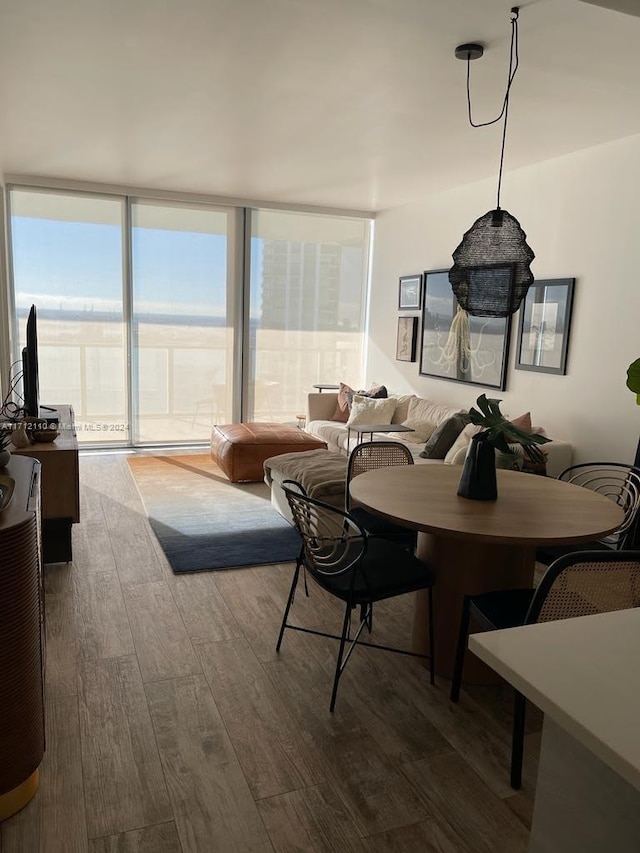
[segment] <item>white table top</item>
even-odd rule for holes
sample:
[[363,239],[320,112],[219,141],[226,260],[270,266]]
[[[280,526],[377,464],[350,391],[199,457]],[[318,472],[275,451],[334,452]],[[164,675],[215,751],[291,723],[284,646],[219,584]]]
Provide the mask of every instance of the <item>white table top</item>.
[[640,621],[640,607],[635,609],[562,620],[471,635],[468,648],[506,679],[535,704],[633,786],[640,790]]

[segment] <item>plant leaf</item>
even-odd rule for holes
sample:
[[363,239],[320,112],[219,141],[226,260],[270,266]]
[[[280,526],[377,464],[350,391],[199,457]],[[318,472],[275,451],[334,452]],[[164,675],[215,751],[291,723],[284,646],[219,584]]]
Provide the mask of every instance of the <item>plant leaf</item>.
[[[483,394],[476,400],[479,410],[472,407],[469,411],[468,419],[473,424],[484,428],[487,433],[486,440],[502,452],[510,452],[508,444],[520,444],[525,448],[546,443],[551,440],[545,436],[526,432],[505,419],[499,408],[500,399],[488,398]],[[532,457],[537,461],[542,459],[542,452],[535,448]]]
[[629,389],[636,394],[636,401],[639,406],[640,404],[640,357],[630,364],[627,370],[627,377],[626,384]]

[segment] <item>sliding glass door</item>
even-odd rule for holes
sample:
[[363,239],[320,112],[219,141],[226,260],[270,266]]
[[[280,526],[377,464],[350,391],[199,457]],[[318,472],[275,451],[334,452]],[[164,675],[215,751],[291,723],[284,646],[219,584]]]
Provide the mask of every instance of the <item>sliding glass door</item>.
[[295,421],[295,416],[305,411],[306,395],[316,383],[336,383],[341,380],[358,381],[362,373],[364,321],[369,228],[368,220],[269,210],[258,210],[251,213],[250,323],[247,421]]
[[227,243],[228,215],[227,211],[186,205],[172,205],[150,201],[134,201],[131,208],[132,233],[133,357],[135,442],[145,444],[208,440],[212,424],[232,421],[233,385],[233,302],[229,295],[227,267]]
[[23,346],[27,314],[34,303],[37,310],[40,400],[43,405],[73,404],[79,441],[85,443],[128,443],[130,439],[127,389],[127,342],[123,292],[123,239],[124,199],[28,189],[10,191],[11,252],[19,349]]

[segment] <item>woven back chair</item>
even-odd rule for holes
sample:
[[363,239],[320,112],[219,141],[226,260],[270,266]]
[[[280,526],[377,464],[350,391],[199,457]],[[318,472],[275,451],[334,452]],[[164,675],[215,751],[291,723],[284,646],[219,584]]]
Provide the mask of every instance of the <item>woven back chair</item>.
[[[414,461],[410,451],[407,447],[399,442],[391,441],[360,442],[351,452],[347,470],[347,483],[352,479],[360,474],[373,469],[398,465],[413,465]],[[350,498],[348,488],[345,498],[345,505],[348,512],[350,505]]]
[[[430,668],[431,683],[434,683],[434,664],[433,609],[432,590],[434,575],[431,567],[397,545],[380,539],[369,549],[369,536],[362,526],[347,513],[307,496],[296,481],[285,480],[282,485],[291,509],[294,523],[302,539],[302,547],[296,565],[276,647],[279,652],[284,633],[287,628],[340,640],[329,711],[334,711],[339,680],[347,661],[357,644],[405,654],[415,654],[407,650],[365,642],[359,638],[365,625],[371,629],[371,610],[374,602],[422,589],[428,589],[429,625],[431,647]],[[341,635],[336,635],[292,624],[288,620],[301,570],[305,570],[316,583],[329,593],[345,603],[345,611]],[[360,623],[352,639],[351,634],[352,610],[360,606]],[[351,646],[345,653],[347,642]]]
[[583,487],[588,488],[608,498],[621,507],[624,513],[623,522],[616,531],[597,540],[580,544],[557,546],[544,546],[537,549],[536,560],[547,566],[562,555],[580,550],[609,549],[618,550],[632,547],[640,508],[640,469],[624,463],[606,462],[594,462],[574,465],[566,469],[559,475],[558,479]]
[[[606,550],[577,552],[562,556],[548,568],[537,589],[523,589],[501,590],[473,596],[465,596],[459,634],[450,698],[454,702],[458,702],[471,617],[487,630],[500,629],[640,607],[640,551]],[[511,786],[517,790],[521,784],[526,703],[523,695],[516,692],[514,710],[511,767]]]
[[401,465],[413,465],[414,461],[410,451],[405,445],[394,441],[372,441],[359,443],[351,452],[347,468],[345,499],[345,509],[366,529],[369,536],[387,539],[411,550],[415,550],[417,534],[401,525],[388,521],[361,507],[352,505],[349,488],[351,480],[364,472],[385,467]]

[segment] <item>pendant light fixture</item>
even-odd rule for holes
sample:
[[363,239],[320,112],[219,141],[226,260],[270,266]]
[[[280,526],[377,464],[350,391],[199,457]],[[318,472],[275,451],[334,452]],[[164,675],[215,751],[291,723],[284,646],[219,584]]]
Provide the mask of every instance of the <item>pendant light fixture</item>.
[[479,218],[464,235],[462,241],[453,254],[454,265],[449,272],[449,280],[460,306],[472,316],[507,317],[516,311],[534,280],[530,265],[535,256],[526,242],[526,236],[517,219],[500,207],[500,196],[508,115],[510,90],[518,68],[518,7],[511,8],[511,46],[508,81],[501,112],[494,120],[475,124],[472,118],[470,88],[470,62],[483,56],[483,47],[479,43],[459,45],[455,51],[456,57],[467,61],[467,91],[468,119],[472,127],[483,127],[504,119],[497,190],[497,207]]

